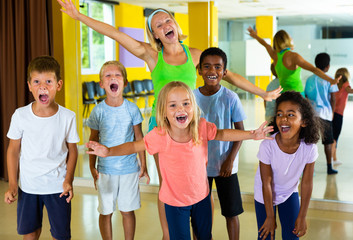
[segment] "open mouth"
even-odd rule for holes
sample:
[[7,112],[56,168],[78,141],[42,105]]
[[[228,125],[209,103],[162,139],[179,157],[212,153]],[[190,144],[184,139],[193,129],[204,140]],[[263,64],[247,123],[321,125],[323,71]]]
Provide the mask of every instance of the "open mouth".
[[42,103],[47,103],[49,99],[49,96],[46,94],[40,94],[39,97],[39,101]]
[[174,32],[175,31],[171,30],[169,31],[164,35],[168,38],[170,38],[174,37]]
[[177,116],[176,119],[178,123],[185,123],[186,122],[188,117],[186,116],[188,115],[180,115],[182,116]]
[[208,76],[206,77],[210,80],[217,80],[217,76]]
[[117,92],[119,88],[118,84],[113,83],[113,84],[110,85],[110,88],[112,92]]
[[281,126],[281,132],[283,132],[284,133],[289,131],[290,129],[290,127],[288,126]]

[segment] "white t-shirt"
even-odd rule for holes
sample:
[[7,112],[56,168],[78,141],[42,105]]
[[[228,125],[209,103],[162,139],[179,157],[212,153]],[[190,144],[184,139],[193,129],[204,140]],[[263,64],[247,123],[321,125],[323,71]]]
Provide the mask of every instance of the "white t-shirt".
[[[282,151],[279,147],[275,138],[276,134],[272,135],[273,139],[271,140],[263,140],[260,145],[259,151],[257,156],[262,163],[271,166],[273,176],[272,185],[273,205],[277,205],[283,203],[291,196],[293,192],[298,192],[299,180],[306,165],[312,163],[317,159],[318,155],[317,144],[307,144],[301,139],[300,145],[295,153],[289,154]],[[254,192],[254,197],[257,202],[264,204],[260,171],[259,166],[255,175]]]
[[58,112],[54,115],[50,117],[39,117],[34,114],[32,110],[32,102],[28,105],[17,109],[13,115],[7,137],[14,140],[21,139],[21,148],[19,164],[20,169],[19,186],[23,192],[34,194],[50,194],[59,193],[63,191],[62,185],[66,175],[66,163],[68,151],[66,143],[75,143],[79,142],[79,137],[76,128],[76,120],[75,113],[63,107],[59,106]]

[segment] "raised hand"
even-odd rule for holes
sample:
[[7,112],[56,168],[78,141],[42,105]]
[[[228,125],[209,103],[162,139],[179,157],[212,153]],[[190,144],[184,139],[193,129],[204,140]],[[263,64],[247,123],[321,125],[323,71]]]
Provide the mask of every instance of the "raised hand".
[[257,36],[257,31],[253,29],[253,28],[249,26],[247,30],[248,30],[249,35],[254,38],[258,37]]
[[93,141],[89,141],[86,145],[87,148],[91,149],[93,149],[88,151],[85,153],[96,155],[102,157],[107,157],[109,153],[109,148],[97,142]]
[[271,101],[277,99],[281,94],[281,92],[283,89],[281,86],[276,89],[271,91],[267,91],[264,96],[262,96],[265,101]]
[[333,85],[338,84],[342,77],[342,75],[339,75],[337,78],[336,77],[332,83],[331,81],[331,85]]
[[273,126],[269,126],[265,127],[267,123],[267,121],[261,124],[261,125],[258,129],[254,130],[251,131],[252,135],[253,133],[254,135],[253,139],[255,140],[268,139],[270,140],[274,138],[270,137],[267,137],[267,134],[273,131]]
[[61,6],[61,7],[65,9],[60,9],[60,10],[68,15],[72,18],[76,20],[78,20],[79,12],[76,8],[74,4],[73,4],[71,0],[65,0],[67,1],[61,0],[57,0],[57,1]]

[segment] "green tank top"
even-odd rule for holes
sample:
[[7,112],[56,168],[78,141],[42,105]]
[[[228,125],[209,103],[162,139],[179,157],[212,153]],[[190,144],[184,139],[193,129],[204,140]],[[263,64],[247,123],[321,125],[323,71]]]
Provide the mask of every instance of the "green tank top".
[[278,60],[277,58],[277,63],[275,67],[276,72],[279,79],[280,84],[283,88],[283,92],[290,91],[290,90],[299,92],[303,93],[304,89],[301,79],[301,74],[300,76],[301,71],[301,67],[298,67],[298,68],[294,70],[290,70],[286,68],[283,64],[283,57],[286,52],[290,50],[289,49],[285,49],[278,53],[277,54]]
[[183,82],[189,86],[192,90],[196,88],[196,77],[197,79],[196,71],[196,67],[195,67],[188,47],[182,44],[184,50],[187,56],[187,60],[185,64],[174,66],[176,65],[171,65],[165,62],[163,58],[163,48],[158,54],[158,60],[156,65],[151,74],[153,84],[154,88],[154,96],[155,98],[152,109],[152,116],[155,116],[156,112],[155,108],[157,103],[159,93],[164,86],[168,83],[174,81],[179,81]]

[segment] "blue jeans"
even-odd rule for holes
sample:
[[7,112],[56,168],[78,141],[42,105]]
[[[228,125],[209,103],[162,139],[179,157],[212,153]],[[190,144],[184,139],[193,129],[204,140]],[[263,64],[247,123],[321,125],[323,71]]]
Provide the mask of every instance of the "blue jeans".
[[171,206],[165,203],[165,210],[168,224],[170,239],[173,240],[190,240],[190,216],[193,230],[198,240],[211,240],[212,238],[211,229],[212,231],[212,212],[211,208],[210,193],[208,196],[199,202],[193,205],[184,207],[179,207]]
[[[276,219],[276,207],[278,207],[278,212],[281,224],[282,232],[282,239],[285,240],[300,239],[296,235],[291,232],[294,230],[296,220],[298,216],[300,207],[299,200],[299,196],[298,192],[294,192],[285,202],[273,207],[275,216]],[[264,204],[260,203],[255,200],[255,208],[257,220],[258,231],[266,220],[266,212]],[[269,240],[271,239],[270,233],[265,240]],[[260,238],[258,233],[258,239],[264,240]]]

